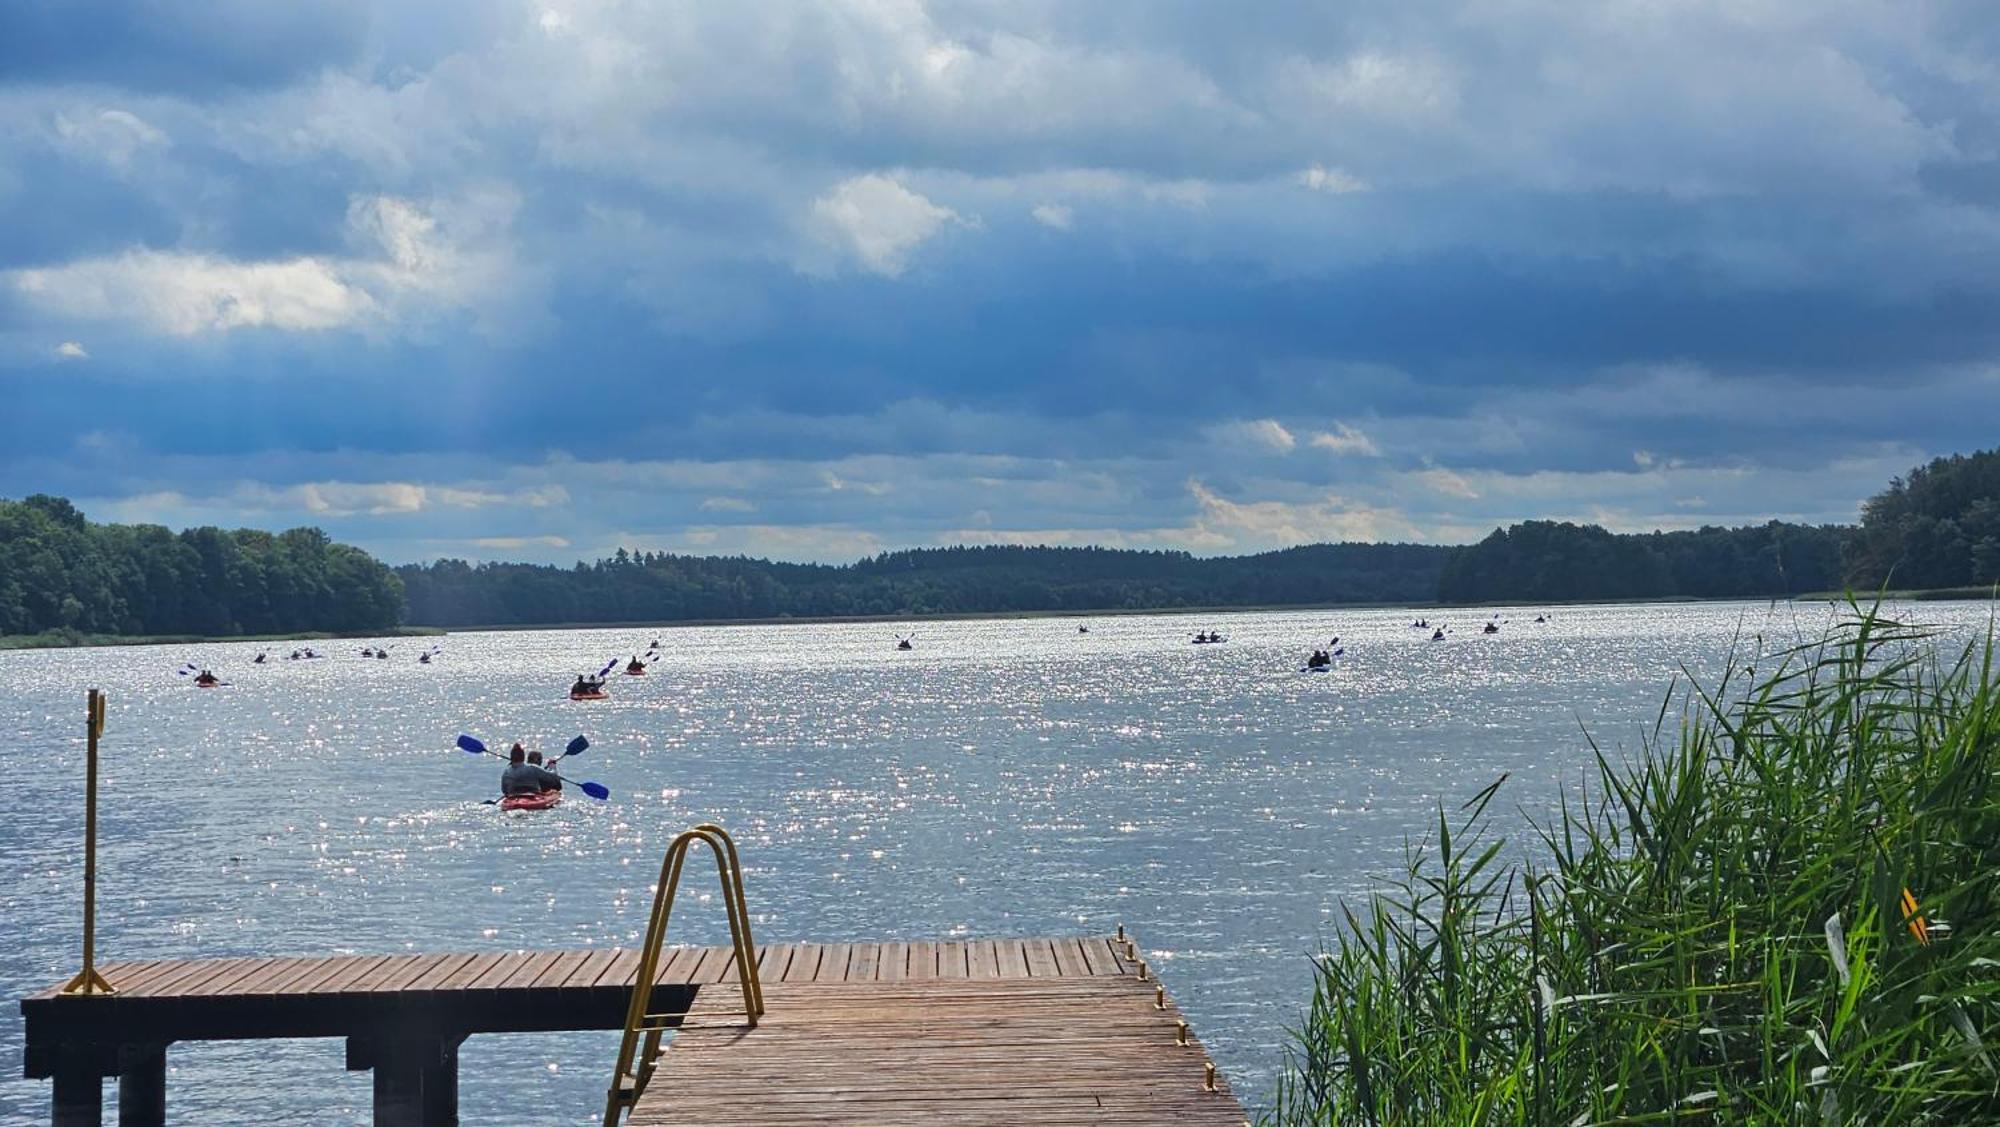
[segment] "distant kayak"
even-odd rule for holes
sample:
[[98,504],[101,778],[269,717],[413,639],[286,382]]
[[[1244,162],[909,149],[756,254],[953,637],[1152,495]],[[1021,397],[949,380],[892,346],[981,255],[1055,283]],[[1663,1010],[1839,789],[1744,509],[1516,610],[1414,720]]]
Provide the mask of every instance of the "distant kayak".
[[630,676],[643,676],[647,674],[647,669],[642,665],[637,667],[629,667],[624,670],[625,675]]
[[603,700],[609,698],[609,694],[601,689],[588,692],[570,692],[570,699],[574,701]]
[[1326,673],[1331,671],[1332,667],[1329,663],[1328,665],[1308,666],[1304,666],[1300,667],[1299,672],[1308,673]]
[[503,798],[499,804],[502,810],[540,810],[552,807],[560,803],[562,798],[562,792],[551,790],[532,795],[516,795]]

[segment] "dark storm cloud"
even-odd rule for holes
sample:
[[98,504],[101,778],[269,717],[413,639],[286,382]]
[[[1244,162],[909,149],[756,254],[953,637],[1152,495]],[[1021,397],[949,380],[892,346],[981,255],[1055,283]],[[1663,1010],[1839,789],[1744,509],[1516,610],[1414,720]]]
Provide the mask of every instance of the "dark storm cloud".
[[1464,538],[1506,519],[1553,514],[1634,527],[1840,513],[1918,457],[1981,445],[1997,404],[2000,99],[1991,23],[1980,4],[1704,6],[1401,4],[1000,3],[247,5],[31,3],[0,13],[0,209],[0,308],[0,495],[55,488],[132,519],[318,522],[396,554],[587,554],[620,544],[806,556],[962,538],[1250,548],[1313,536]]

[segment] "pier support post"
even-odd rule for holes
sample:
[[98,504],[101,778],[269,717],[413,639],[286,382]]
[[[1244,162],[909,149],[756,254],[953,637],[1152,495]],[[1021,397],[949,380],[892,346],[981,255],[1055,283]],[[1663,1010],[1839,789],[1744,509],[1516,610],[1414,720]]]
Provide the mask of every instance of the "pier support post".
[[347,1052],[348,1069],[373,1069],[373,1127],[458,1127],[458,1051],[465,1035],[438,1034],[377,1039],[349,1038]]
[[165,1044],[146,1044],[121,1047],[119,1054],[119,1070],[118,1119],[119,1127],[163,1127],[166,1121]]
[[93,1062],[79,1054],[66,1054],[57,1063],[53,1073],[53,1086],[51,1116],[52,1127],[102,1127],[102,1072]]

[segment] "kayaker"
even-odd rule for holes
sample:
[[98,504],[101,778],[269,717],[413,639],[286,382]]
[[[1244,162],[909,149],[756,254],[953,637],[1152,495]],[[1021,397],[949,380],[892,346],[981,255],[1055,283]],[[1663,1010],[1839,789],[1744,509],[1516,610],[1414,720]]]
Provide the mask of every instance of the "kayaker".
[[521,743],[516,742],[509,751],[509,765],[503,772],[501,783],[503,797],[539,795],[544,790],[559,786],[561,781],[544,768],[527,762],[528,754]]
[[543,792],[562,790],[562,780],[554,772],[547,769],[541,751],[528,752],[527,763],[531,766],[542,772],[541,784]]
[[197,685],[205,687],[211,687],[219,684],[219,680],[210,670],[202,669],[194,679]]
[[573,694],[586,694],[593,691],[593,687],[590,683],[583,675],[579,674],[570,691]]

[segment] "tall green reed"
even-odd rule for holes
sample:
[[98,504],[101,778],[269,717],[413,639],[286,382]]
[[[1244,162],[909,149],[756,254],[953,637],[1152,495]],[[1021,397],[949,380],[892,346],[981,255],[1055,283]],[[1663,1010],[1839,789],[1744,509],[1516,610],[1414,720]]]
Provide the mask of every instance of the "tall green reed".
[[2000,1017],[2000,778],[2000,695],[1992,634],[1945,661],[1927,633],[1856,606],[1854,618],[1815,643],[1776,656],[1776,671],[1734,670],[1718,684],[1671,689],[1640,757],[1616,763],[1599,748],[1580,797],[1564,796],[1522,849],[1495,832],[1489,812],[1504,778],[1438,820],[1388,889],[1346,918],[1317,964],[1317,985],[1266,1121],[1278,1124],[2000,1123],[2000,1084],[1986,1039]]

